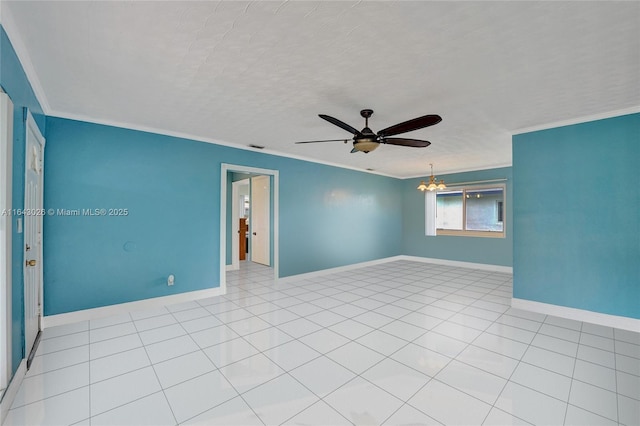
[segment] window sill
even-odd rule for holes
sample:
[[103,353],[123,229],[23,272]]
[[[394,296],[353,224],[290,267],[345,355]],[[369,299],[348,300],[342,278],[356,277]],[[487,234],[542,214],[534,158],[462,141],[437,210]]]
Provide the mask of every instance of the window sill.
[[435,232],[437,236],[451,236],[472,237],[495,238],[505,238],[505,232],[485,231],[467,231],[447,230],[439,229]]

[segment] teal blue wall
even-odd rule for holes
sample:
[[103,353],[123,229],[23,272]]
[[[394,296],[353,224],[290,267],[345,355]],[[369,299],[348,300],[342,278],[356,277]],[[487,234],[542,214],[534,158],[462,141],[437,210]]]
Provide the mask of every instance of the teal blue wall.
[[513,136],[514,227],[514,297],[518,298],[627,317],[640,318],[640,113]]
[[[130,215],[123,217],[105,217],[46,215],[44,225],[44,297],[45,315],[49,315],[219,286],[219,265],[220,177],[221,163],[280,170],[280,277],[397,255],[401,252],[401,223],[402,201],[399,180],[365,173],[173,137],[64,119],[48,117],[45,177],[45,209],[92,209],[127,208]],[[170,288],[166,284],[166,276],[175,274],[176,284]]]
[[280,264],[281,277],[402,254],[402,180],[300,161],[291,161],[286,168],[280,168]]
[[506,233],[504,238],[469,237],[453,236],[425,236],[425,195],[416,189],[421,179],[428,181],[428,176],[403,181],[403,222],[402,226],[403,242],[403,254],[407,255],[450,260],[506,266],[512,266],[513,239],[512,200],[512,171],[510,167],[442,175],[438,175],[437,179],[444,179],[446,183],[469,182],[474,181],[506,178]]
[[[44,135],[45,124],[43,112],[9,39],[3,28],[0,25],[0,85],[12,100],[14,108],[13,139],[13,172],[12,199],[13,209],[24,209],[25,141],[25,114],[26,108],[31,112],[40,130]],[[13,216],[12,251],[12,373],[16,370],[21,360],[24,356],[24,315],[23,262],[23,234],[16,233],[18,216]]]

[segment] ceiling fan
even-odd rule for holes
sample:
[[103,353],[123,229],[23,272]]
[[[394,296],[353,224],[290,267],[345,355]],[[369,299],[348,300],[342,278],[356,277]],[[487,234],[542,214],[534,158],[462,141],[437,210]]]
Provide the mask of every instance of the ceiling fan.
[[[353,134],[353,148],[351,154],[360,151],[366,153],[375,150],[381,143],[386,144],[413,147],[426,147],[432,144],[428,141],[405,138],[400,138],[388,137],[435,125],[443,119],[438,115],[426,115],[391,126],[381,130],[376,135],[368,126],[368,120],[372,115],[374,111],[370,109],[362,109],[359,114],[365,119],[365,127],[360,131],[336,118],[319,113],[319,117]],[[332,140],[323,140],[295,142],[297,144],[332,142],[340,141],[347,143],[350,139],[336,139]]]

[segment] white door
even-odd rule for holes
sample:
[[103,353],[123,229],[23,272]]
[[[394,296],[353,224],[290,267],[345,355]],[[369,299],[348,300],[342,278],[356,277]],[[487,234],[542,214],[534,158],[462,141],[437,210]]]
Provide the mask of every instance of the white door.
[[251,261],[270,266],[270,176],[257,176],[251,178],[251,223],[250,227],[251,237]]
[[43,194],[42,190],[43,178],[43,162],[44,140],[30,113],[27,119],[26,130],[25,181],[25,209],[23,217],[24,223],[24,291],[25,313],[25,354],[28,356],[32,349],[40,328],[41,306],[42,258],[42,226]]

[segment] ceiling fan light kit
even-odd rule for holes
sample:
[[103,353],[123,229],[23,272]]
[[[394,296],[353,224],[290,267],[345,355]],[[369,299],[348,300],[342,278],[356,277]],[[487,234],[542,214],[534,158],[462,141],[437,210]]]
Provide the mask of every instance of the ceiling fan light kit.
[[366,138],[360,140],[356,142],[354,142],[354,146],[353,151],[360,151],[366,153],[368,153],[376,149],[379,145],[379,143],[375,141],[375,139],[370,138]]
[[[347,131],[352,134],[353,146],[351,153],[360,152],[368,153],[374,150],[381,144],[387,144],[400,146],[417,147],[426,147],[432,144],[428,141],[408,138],[394,138],[388,137],[438,124],[442,119],[440,116],[432,114],[423,116],[394,125],[381,130],[376,135],[368,126],[368,120],[375,112],[371,109],[362,109],[359,114],[365,119],[365,127],[360,131],[336,118],[323,114],[319,114],[319,117]],[[331,142],[343,141],[345,144],[349,139],[335,139],[331,140],[323,140],[296,142],[296,144]]]

